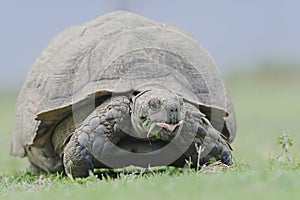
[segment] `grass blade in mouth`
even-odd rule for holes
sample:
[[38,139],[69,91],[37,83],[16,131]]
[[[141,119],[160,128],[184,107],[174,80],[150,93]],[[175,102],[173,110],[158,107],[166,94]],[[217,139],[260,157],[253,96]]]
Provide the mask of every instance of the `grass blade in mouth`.
[[151,122],[150,120],[145,120],[142,125],[148,127],[150,126],[148,125],[152,123]]
[[161,137],[161,135],[159,131],[156,133],[156,139],[160,139]]
[[147,135],[147,138],[151,137],[150,136],[151,131],[155,128],[156,124],[154,122],[150,122],[150,125],[147,127],[149,127]]

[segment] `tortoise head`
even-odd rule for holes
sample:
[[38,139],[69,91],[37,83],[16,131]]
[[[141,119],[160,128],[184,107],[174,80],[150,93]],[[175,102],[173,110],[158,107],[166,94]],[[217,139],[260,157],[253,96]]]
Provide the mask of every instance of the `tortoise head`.
[[165,89],[159,89],[157,90],[147,90],[138,94],[133,100],[131,120],[135,133],[135,135],[141,138],[161,139],[167,141],[171,140],[175,134],[175,130],[183,123],[184,115],[183,103],[183,98],[175,93]]

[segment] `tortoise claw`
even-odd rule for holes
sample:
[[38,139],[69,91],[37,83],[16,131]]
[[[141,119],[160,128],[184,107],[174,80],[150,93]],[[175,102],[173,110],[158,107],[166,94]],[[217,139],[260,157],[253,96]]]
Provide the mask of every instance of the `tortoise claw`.
[[[231,149],[227,143],[225,143],[222,141],[216,141],[216,142],[212,148],[211,148],[205,153],[203,158],[202,159],[204,163],[210,162],[211,157],[212,158],[214,158],[218,161],[222,161],[221,162],[227,165],[232,165],[233,163],[232,158]],[[205,148],[205,146],[203,147]],[[205,151],[205,149],[203,150]]]
[[232,165],[233,164],[231,152],[229,151],[224,151],[222,155],[221,162],[227,165]]

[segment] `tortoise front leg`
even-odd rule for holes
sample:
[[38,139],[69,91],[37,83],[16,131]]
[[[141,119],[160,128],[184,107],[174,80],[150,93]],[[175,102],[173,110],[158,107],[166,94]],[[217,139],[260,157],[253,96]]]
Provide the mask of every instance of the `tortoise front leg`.
[[[186,105],[186,114],[184,126],[182,131],[183,135],[194,135],[194,141],[187,151],[185,155],[186,158],[191,158],[192,164],[193,166],[197,166],[198,164],[202,165],[210,162],[213,157],[218,161],[220,161],[225,164],[230,165],[233,163],[232,158],[232,154],[231,156],[232,149],[230,145],[226,139],[222,134],[222,133],[215,129],[211,124],[199,110],[190,105]],[[200,152],[200,157],[198,156]]]
[[121,124],[124,124],[124,121],[129,121],[130,117],[130,102],[128,98],[124,96],[120,96],[108,100],[97,107],[79,126],[74,132],[64,150],[63,160],[65,171],[67,175],[73,178],[80,177],[87,177],[101,161],[95,160],[95,155],[101,154],[105,145],[108,140],[112,143],[116,144],[124,135],[120,129]]
[[[230,145],[223,135],[210,124],[209,121],[204,118],[204,123],[203,125],[199,125],[194,143],[198,146],[194,148],[202,147],[201,148],[202,152],[200,154],[200,163],[201,165],[210,162],[213,157],[216,161],[220,161],[223,163],[227,165],[231,165],[233,164],[232,157],[231,153],[232,149]],[[198,154],[199,152],[200,151],[196,149]]]

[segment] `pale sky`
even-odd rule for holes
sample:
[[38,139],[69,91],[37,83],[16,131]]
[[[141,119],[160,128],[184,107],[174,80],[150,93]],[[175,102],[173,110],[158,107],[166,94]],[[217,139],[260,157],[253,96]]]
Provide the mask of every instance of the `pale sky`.
[[204,46],[220,69],[222,73],[235,69],[242,69],[259,61],[271,59],[276,60],[300,60],[300,0],[251,0],[246,1],[238,0],[213,0],[209,1],[193,0],[69,0],[53,0],[49,1],[33,0],[0,0],[0,22],[1,26],[0,39],[0,88],[20,88],[29,69],[41,52],[53,37],[68,27],[81,24],[98,17],[110,11],[121,9],[125,9],[145,16],[152,19],[180,27],[191,34]]

